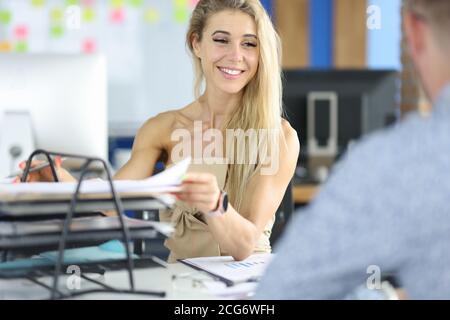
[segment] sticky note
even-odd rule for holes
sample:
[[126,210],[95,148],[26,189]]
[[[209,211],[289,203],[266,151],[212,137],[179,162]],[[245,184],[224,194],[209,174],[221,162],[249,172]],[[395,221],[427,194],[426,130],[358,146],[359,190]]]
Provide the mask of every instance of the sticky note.
[[139,7],[141,7],[143,4],[143,0],[128,0],[129,5],[136,8]]
[[95,4],[95,0],[82,0],[82,5],[87,7],[91,7]]
[[179,9],[186,8],[187,4],[187,0],[174,0],[174,5],[176,9]]
[[51,22],[61,22],[63,19],[64,15],[63,10],[62,10],[59,8],[55,8],[50,11],[50,18]]
[[64,29],[62,25],[60,24],[55,24],[57,25],[52,25],[50,28],[50,33],[53,38],[57,38],[62,37],[64,33]]
[[195,8],[197,5],[199,1],[200,0],[190,0],[189,3],[189,4],[191,8]]
[[66,6],[77,5],[79,4],[79,0],[66,0]]
[[28,34],[28,27],[25,25],[19,25],[15,27],[13,33],[14,31],[14,36],[18,39],[22,39],[20,40],[27,38]]
[[188,10],[185,8],[181,9],[175,9],[174,16],[175,21],[178,23],[184,23],[188,20],[189,14]]
[[1,43],[0,41],[0,52],[10,52],[12,50],[12,46],[11,46],[10,42],[6,41],[2,41]]
[[43,7],[45,4],[45,0],[31,0],[31,5],[35,7]]
[[83,21],[88,22],[92,22],[94,20],[96,15],[94,9],[93,9],[89,7],[83,9],[82,16]]
[[96,43],[94,39],[85,39],[82,43],[82,51],[85,53],[93,53],[96,49]]
[[4,10],[0,10],[0,24],[2,24],[6,25],[10,23],[12,15],[10,11]]
[[118,9],[113,9],[110,13],[110,20],[115,23],[120,23],[124,21],[125,17],[125,10],[124,12],[123,8],[116,8]]
[[144,18],[146,22],[153,23],[155,23],[159,21],[160,20],[160,16],[159,12],[155,9],[151,8],[152,9],[147,9],[144,14]]
[[23,53],[28,51],[28,46],[26,42],[24,41],[20,41],[16,43],[15,47],[15,51],[19,53]]
[[113,8],[117,9],[118,8],[122,8],[124,5],[124,1],[122,0],[110,0],[110,4]]

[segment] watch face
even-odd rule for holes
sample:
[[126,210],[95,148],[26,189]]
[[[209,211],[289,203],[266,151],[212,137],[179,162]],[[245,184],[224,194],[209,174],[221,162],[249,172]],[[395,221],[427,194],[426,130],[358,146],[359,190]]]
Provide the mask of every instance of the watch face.
[[227,210],[228,206],[228,197],[227,193],[224,192],[223,202],[223,206],[224,214]]

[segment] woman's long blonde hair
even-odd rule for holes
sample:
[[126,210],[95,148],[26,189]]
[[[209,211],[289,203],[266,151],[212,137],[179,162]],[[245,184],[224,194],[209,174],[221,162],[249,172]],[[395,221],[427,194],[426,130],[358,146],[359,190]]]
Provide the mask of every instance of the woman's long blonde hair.
[[[194,10],[191,18],[186,40],[194,61],[195,81],[194,89],[196,98],[200,98],[204,75],[200,60],[194,53],[192,43],[194,35],[201,41],[208,18],[215,14],[224,10],[238,10],[247,14],[253,18],[256,23],[260,54],[258,70],[253,78],[244,89],[241,105],[229,120],[225,129],[241,129],[245,131],[249,129],[267,129],[282,133],[281,126],[282,104],[281,59],[281,46],[279,38],[268,15],[259,0],[200,0]],[[257,164],[236,164],[228,166],[227,181],[225,188],[235,209],[240,209],[248,182],[260,169],[266,159],[258,158]],[[257,153],[259,148],[268,151],[267,156],[278,157],[278,153],[272,150],[277,150],[278,135],[269,135],[267,139],[260,140],[257,145],[251,147],[245,151],[251,156]]]

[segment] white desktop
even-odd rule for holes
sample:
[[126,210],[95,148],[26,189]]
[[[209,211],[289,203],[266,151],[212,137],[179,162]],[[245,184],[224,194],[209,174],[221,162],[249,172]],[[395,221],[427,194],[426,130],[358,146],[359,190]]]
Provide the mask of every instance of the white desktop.
[[28,157],[35,147],[51,151],[100,157],[106,160],[108,147],[107,88],[106,60],[100,55],[72,54],[0,54],[0,178],[6,176],[11,172],[17,170],[18,163]]

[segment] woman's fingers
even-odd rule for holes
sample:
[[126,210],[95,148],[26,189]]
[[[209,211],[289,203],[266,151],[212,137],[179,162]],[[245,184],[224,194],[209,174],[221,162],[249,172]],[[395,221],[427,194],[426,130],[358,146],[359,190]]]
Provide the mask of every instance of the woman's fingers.
[[187,194],[185,193],[181,193],[183,194],[179,194],[178,197],[180,200],[189,202],[194,203],[211,203],[213,202],[212,197],[208,194],[191,193]]
[[[44,163],[44,161],[38,160],[32,160],[31,165],[30,167],[32,168],[37,166],[43,163]],[[19,163],[19,168],[21,169],[25,169],[26,165],[26,162],[28,161],[23,161]]]
[[206,193],[204,194],[214,193],[214,189],[209,186],[208,184],[192,183],[186,183],[181,186],[181,188],[180,192],[185,193]]
[[185,175],[185,176],[183,180],[183,184],[186,183],[204,183],[217,184],[216,179],[216,178],[213,174],[207,173],[190,172]]

